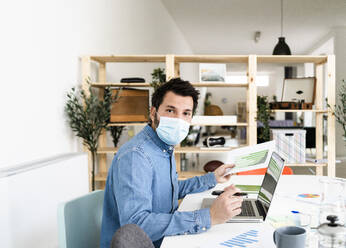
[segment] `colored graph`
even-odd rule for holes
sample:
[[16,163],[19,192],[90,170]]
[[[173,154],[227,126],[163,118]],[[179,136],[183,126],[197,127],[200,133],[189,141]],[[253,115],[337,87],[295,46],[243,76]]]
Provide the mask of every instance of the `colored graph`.
[[258,231],[256,230],[251,230],[236,236],[229,240],[228,240],[221,243],[219,244],[226,247],[248,247],[248,245],[259,242],[258,237]]

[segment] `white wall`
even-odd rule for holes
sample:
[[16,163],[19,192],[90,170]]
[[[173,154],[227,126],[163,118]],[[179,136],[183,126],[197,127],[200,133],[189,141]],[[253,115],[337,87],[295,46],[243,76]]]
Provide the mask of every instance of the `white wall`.
[[61,203],[85,194],[89,192],[88,177],[87,155],[83,153],[77,154],[68,154],[60,155],[40,161],[35,161],[21,166],[2,168],[0,172],[0,247],[13,248],[30,247],[41,248],[58,247],[57,206]]
[[[342,27],[338,27],[334,29],[335,33],[335,40],[334,47],[335,45],[336,65],[336,88],[337,90],[341,87],[342,80],[346,80],[346,52],[345,48],[346,40],[346,26]],[[343,131],[341,127],[341,126],[338,122],[336,125],[336,156],[346,156],[346,141],[342,139]]]
[[[316,45],[308,52],[313,55],[330,54],[335,54],[335,68],[336,90],[338,90],[341,84],[342,80],[346,80],[346,70],[345,72],[346,64],[346,53],[345,49],[346,37],[346,27],[333,27],[329,33],[318,42],[317,41]],[[342,157],[346,155],[345,141],[342,138],[343,132],[340,124],[336,123],[336,156]],[[326,91],[328,93],[328,85],[325,85],[325,97],[327,97]],[[325,82],[327,82],[327,75],[325,75]],[[313,68],[307,68],[309,72]]]
[[[66,123],[63,110],[66,99],[65,95],[70,88],[80,83],[80,55],[141,54],[193,53],[176,25],[159,0],[148,0],[144,1],[132,0],[123,1],[119,0],[34,0],[30,1],[18,0],[7,2],[0,7],[0,18],[1,42],[0,50],[1,58],[0,62],[1,74],[0,112],[1,120],[0,128],[1,146],[0,167],[12,165],[22,162],[62,153],[81,150],[80,142],[76,140]],[[145,65],[133,70],[131,66],[115,68],[115,66],[108,68],[107,75],[110,80],[117,80],[124,75],[140,75],[149,79],[153,68],[158,65]]]

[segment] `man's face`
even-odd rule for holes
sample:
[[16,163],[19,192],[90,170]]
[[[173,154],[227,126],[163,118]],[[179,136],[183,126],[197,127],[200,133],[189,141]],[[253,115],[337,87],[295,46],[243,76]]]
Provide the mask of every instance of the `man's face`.
[[162,102],[157,111],[155,107],[151,107],[150,116],[153,121],[152,126],[153,130],[157,128],[160,120],[160,116],[175,118],[179,118],[188,122],[191,123],[192,116],[193,112],[193,98],[190,96],[180,96],[170,91],[165,94]]

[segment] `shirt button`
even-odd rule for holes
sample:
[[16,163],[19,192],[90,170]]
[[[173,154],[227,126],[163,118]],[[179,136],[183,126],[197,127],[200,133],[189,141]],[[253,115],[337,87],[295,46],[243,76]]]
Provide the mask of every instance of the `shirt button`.
[[169,146],[169,150],[172,150],[174,148],[170,147]]
[[163,152],[166,152],[166,150],[163,150]]
[[206,227],[203,227],[202,230],[205,231],[206,231]]

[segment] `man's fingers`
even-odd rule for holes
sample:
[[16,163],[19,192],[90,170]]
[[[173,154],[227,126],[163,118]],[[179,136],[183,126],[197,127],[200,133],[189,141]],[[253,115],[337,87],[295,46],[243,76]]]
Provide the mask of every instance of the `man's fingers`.
[[231,169],[235,167],[235,164],[223,164],[224,169],[228,169],[227,168]]
[[241,208],[237,208],[239,209],[235,209],[233,212],[234,216],[236,216],[240,214],[241,212]]
[[224,193],[221,195],[224,195],[228,197],[233,195],[234,194],[241,191],[240,190],[240,189],[237,188],[233,185],[231,185],[229,186],[224,189]]

